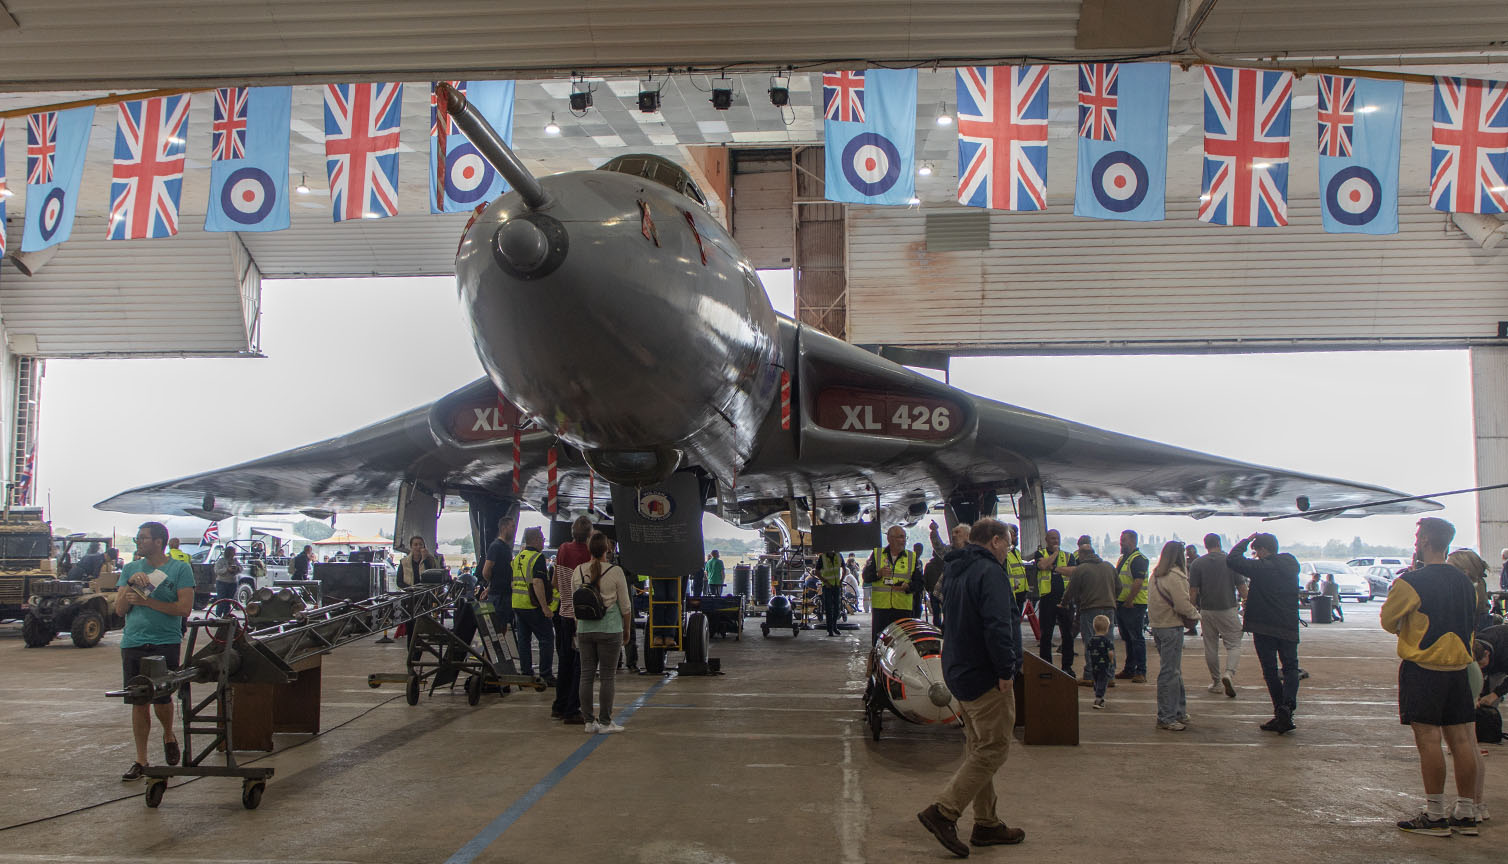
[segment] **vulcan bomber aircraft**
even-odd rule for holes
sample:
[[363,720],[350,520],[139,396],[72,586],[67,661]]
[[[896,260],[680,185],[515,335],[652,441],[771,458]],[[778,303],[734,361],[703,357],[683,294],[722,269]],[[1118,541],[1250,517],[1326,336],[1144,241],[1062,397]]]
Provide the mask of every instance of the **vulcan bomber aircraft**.
[[[519,504],[559,514],[609,513],[608,485],[644,486],[682,470],[698,476],[703,507],[734,524],[753,525],[786,510],[818,524],[913,521],[940,503],[961,520],[1014,506],[1027,545],[1039,538],[1046,512],[1260,516],[1351,507],[1399,494],[1384,488],[1265,467],[1133,437],[970,395],[774,313],[752,264],[708,210],[705,198],[686,170],[658,156],[622,155],[595,169],[535,178],[460,94],[441,85],[447,109],[481,154],[507,178],[512,190],[482,209],[465,230],[456,259],[457,280],[485,377],[433,402],[345,435],[221,469],[131,489],[96,505],[107,510],[216,518],[254,512],[334,513],[406,510],[434,513],[446,499],[465,499],[479,529],[499,511]],[[1435,509],[1434,501],[1407,501],[1341,515]]]

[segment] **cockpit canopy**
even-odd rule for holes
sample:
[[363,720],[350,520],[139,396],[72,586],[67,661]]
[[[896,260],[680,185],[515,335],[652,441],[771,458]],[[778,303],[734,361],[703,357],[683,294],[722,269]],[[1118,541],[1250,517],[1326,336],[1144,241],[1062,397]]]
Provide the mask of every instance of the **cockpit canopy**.
[[705,208],[707,204],[704,195],[686,170],[670,160],[651,154],[631,154],[613,158],[600,166],[598,170],[612,171],[651,180],[673,189],[692,199]]

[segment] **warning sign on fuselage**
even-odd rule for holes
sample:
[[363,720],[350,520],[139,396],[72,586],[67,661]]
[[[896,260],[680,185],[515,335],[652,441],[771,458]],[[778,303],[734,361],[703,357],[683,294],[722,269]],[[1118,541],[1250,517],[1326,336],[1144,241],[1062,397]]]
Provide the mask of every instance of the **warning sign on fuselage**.
[[826,388],[817,395],[816,425],[843,432],[936,441],[957,435],[963,417],[960,406],[953,401],[919,394],[892,393],[844,388]]

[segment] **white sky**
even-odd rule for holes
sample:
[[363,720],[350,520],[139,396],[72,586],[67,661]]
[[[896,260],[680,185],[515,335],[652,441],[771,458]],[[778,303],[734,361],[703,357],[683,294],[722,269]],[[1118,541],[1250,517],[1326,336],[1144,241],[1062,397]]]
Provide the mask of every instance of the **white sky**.
[[[229,465],[346,432],[431,400],[482,375],[451,278],[264,281],[261,348],[268,357],[258,360],[49,360],[43,389],[37,489],[58,528],[128,532],[142,517],[93,510],[91,505],[128,488]],[[953,362],[952,383],[974,393],[1106,428],[1247,461],[1421,493],[1474,486],[1469,362],[1465,351],[1200,356],[959,358]],[[1049,517],[1067,535],[1099,535],[1130,527],[1149,533],[1195,538],[1210,530],[1232,535],[1258,530],[1258,520],[1149,517]],[[1269,525],[1285,541],[1312,541],[1360,536],[1366,541],[1411,546],[1413,517],[1375,517],[1312,523],[1295,519]],[[1459,546],[1476,544],[1475,495],[1452,498],[1443,516],[1457,524]],[[392,528],[392,516],[339,516],[337,526],[365,533]],[[790,274],[765,274],[776,308],[790,314]],[[441,538],[466,534],[465,513],[442,516]],[[708,536],[753,536],[708,517]]]

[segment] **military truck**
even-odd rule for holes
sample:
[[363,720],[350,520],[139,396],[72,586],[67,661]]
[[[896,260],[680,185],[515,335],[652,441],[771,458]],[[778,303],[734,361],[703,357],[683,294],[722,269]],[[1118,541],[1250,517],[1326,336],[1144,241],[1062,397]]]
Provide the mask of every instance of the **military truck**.
[[59,632],[68,632],[76,648],[88,648],[98,644],[106,632],[123,628],[123,619],[114,612],[118,574],[114,562],[106,560],[95,578],[73,578],[72,565],[77,563],[87,554],[104,551],[113,544],[110,538],[77,534],[61,538],[55,542],[57,577],[33,582],[23,629],[23,639],[28,648],[48,645]]
[[41,508],[17,508],[0,512],[0,620],[19,620],[25,618],[33,583],[53,579],[51,525],[42,518]]

